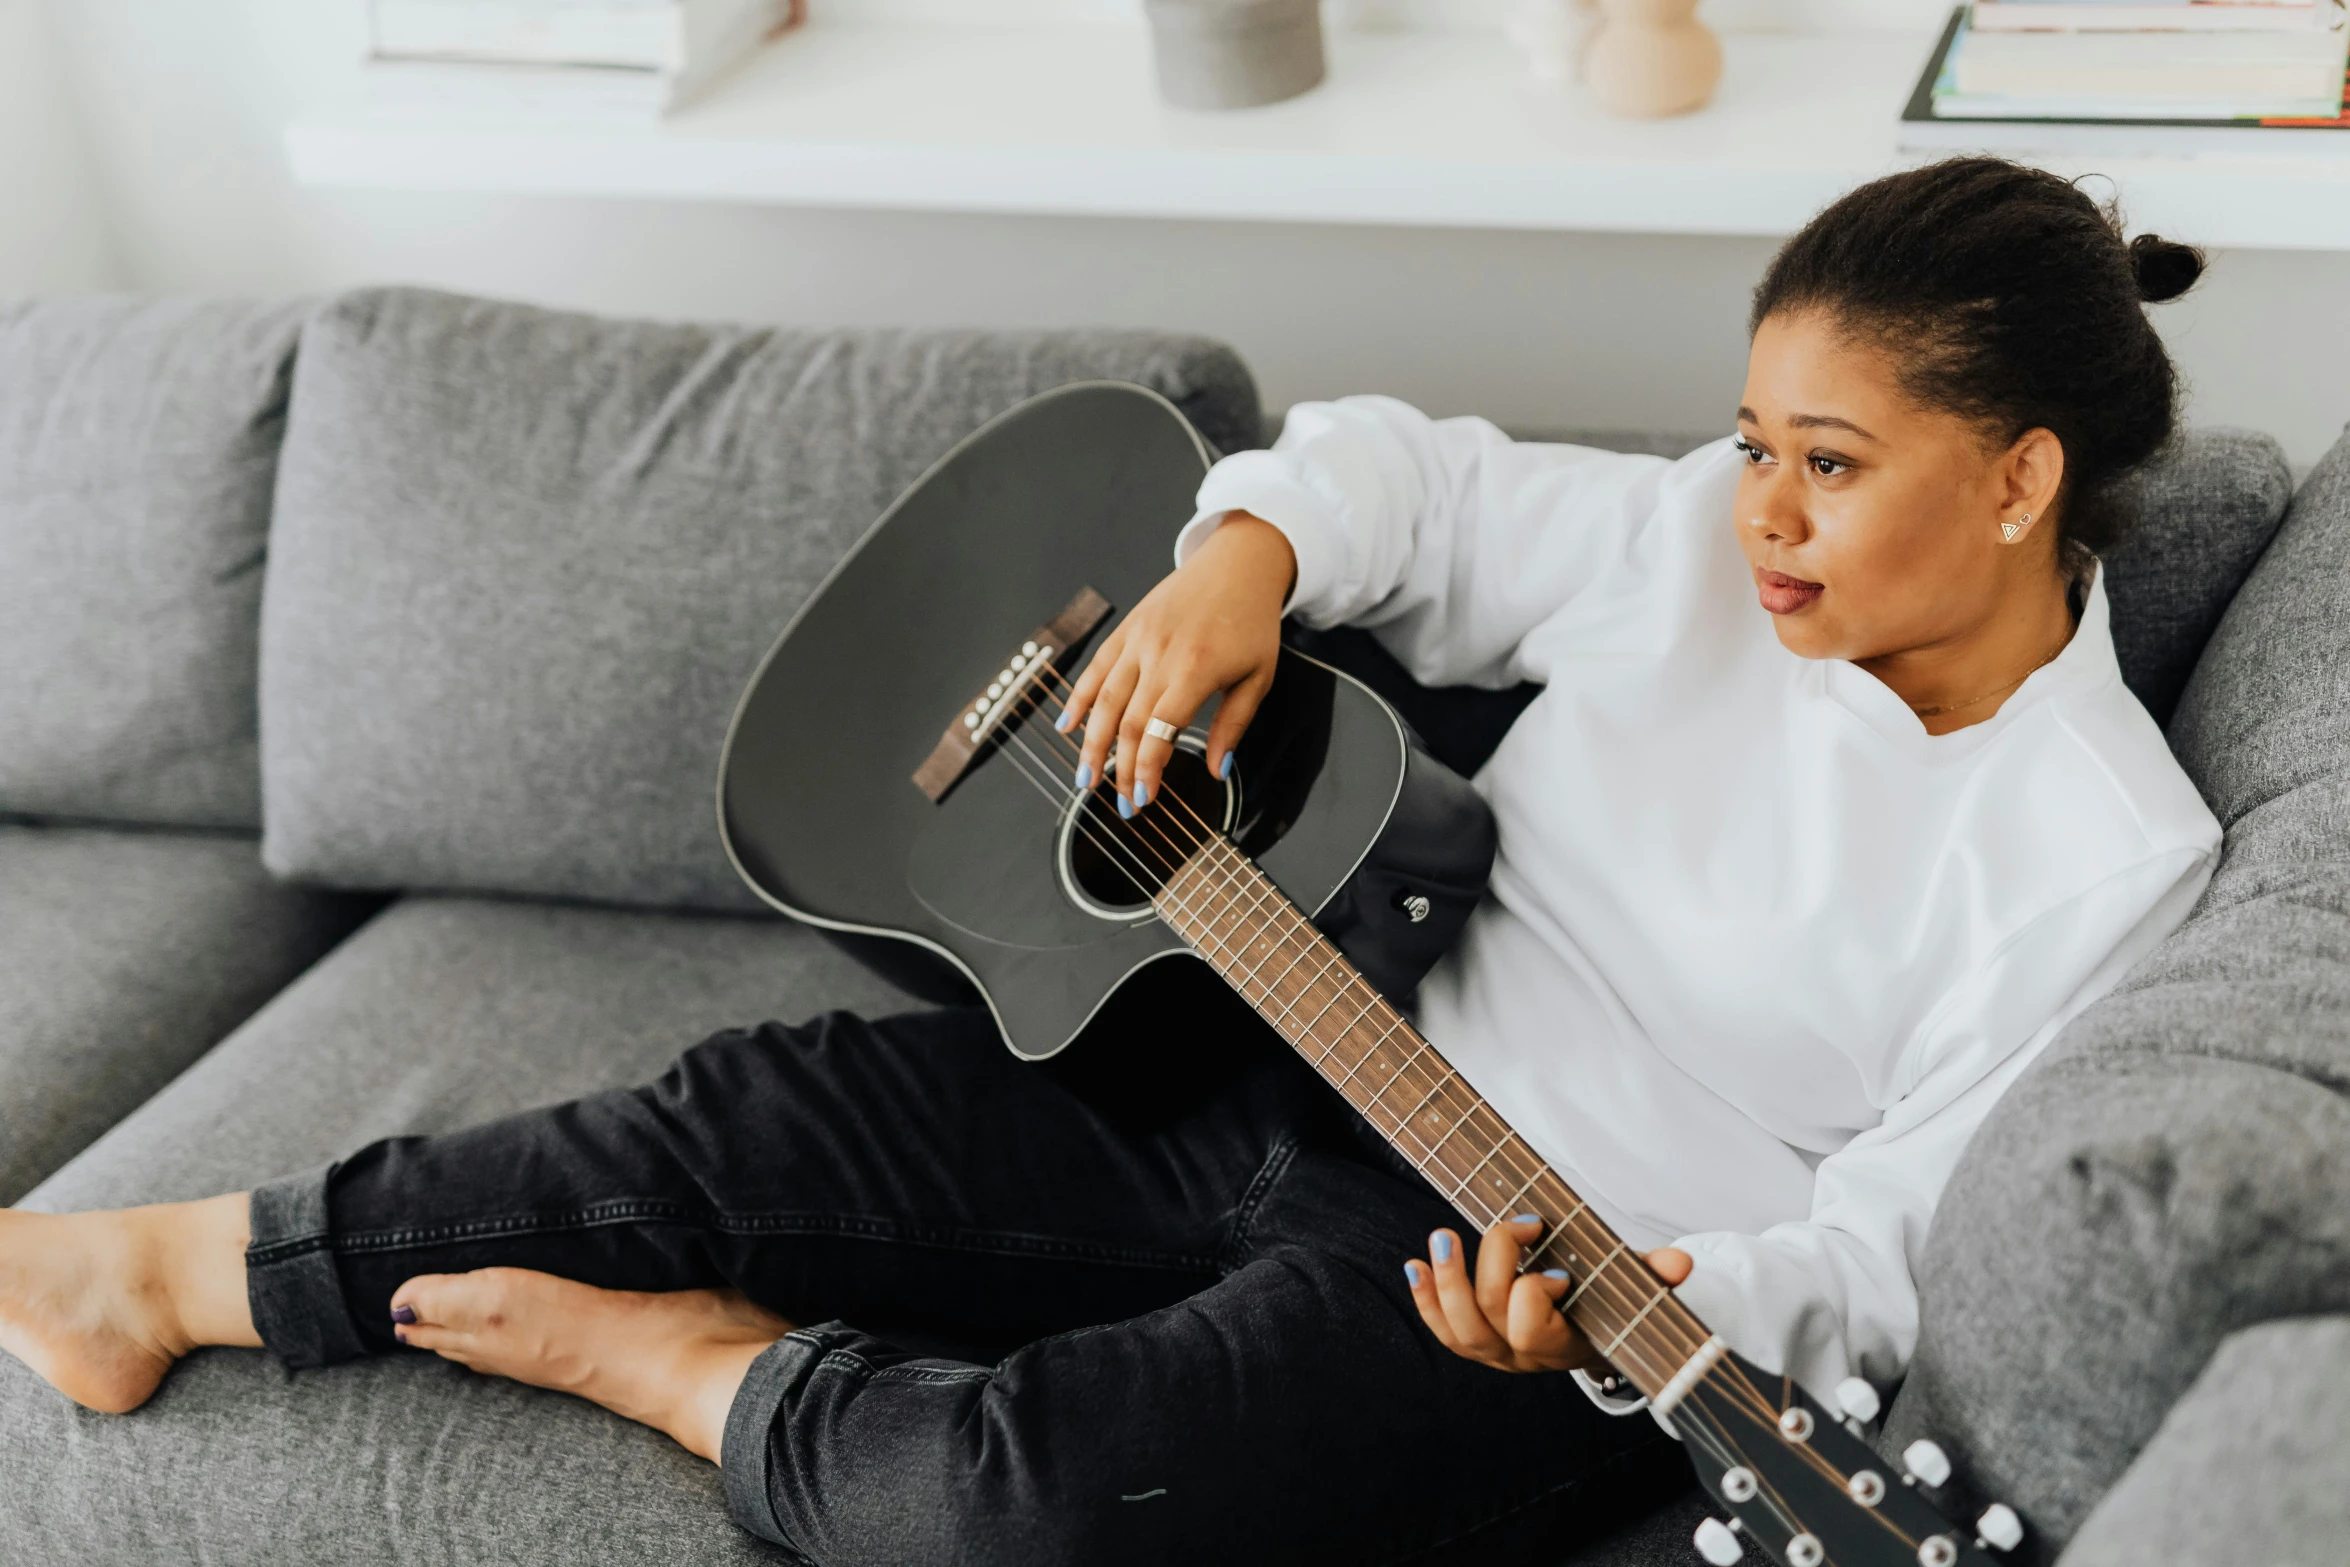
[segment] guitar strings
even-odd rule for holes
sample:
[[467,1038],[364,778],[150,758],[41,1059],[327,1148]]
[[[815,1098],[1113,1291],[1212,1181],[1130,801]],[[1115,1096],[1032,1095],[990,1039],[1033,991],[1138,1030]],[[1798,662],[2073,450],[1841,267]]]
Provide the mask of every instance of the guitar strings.
[[[1620,1241],[1610,1235],[1611,1246],[1607,1248],[1586,1247],[1596,1253],[1604,1250],[1605,1254],[1584,1277],[1584,1287],[1595,1291],[1621,1315],[1635,1318],[1642,1308],[1654,1307],[1656,1296],[1667,1292],[1660,1280],[1644,1294],[1635,1291],[1631,1281],[1609,1275],[1616,1253],[1622,1249]],[[1635,1346],[1627,1339],[1620,1339],[1615,1350],[1650,1363],[1647,1368],[1661,1383],[1702,1346],[1702,1334],[1692,1337],[1690,1327],[1667,1318],[1654,1324],[1666,1341],[1658,1346],[1679,1357],[1665,1365],[1657,1365],[1655,1356],[1644,1352],[1647,1346]],[[1505,1138],[1470,1171],[1472,1177],[1490,1163],[1514,1177],[1523,1177],[1520,1190],[1536,1185],[1544,1174],[1556,1175],[1537,1157],[1535,1169],[1529,1173],[1520,1162],[1511,1144],[1523,1142],[1504,1125]],[[1170,836],[1168,829],[1181,824],[1140,816],[1125,819],[1134,824],[1148,822],[1156,835],[1183,861],[1207,842],[1222,838],[1178,792],[1169,797],[1207,833],[1206,841],[1194,835],[1192,845],[1183,845]],[[1325,1057],[1350,1032],[1372,1016],[1374,1008],[1385,1008],[1392,1020],[1382,1035],[1381,1044],[1407,1021],[1375,992],[1370,992],[1371,1004],[1364,1007],[1324,1052]],[[1556,1250],[1571,1238],[1564,1224],[1550,1226],[1550,1232],[1531,1245],[1519,1271],[1523,1271],[1546,1252]],[[1428,1069],[1420,1060],[1421,1056],[1433,1053],[1422,1038],[1419,1048],[1410,1055],[1390,1080],[1388,1087],[1405,1080],[1405,1068],[1417,1073]],[[1420,1145],[1429,1161],[1434,1160],[1443,1141],[1449,1140],[1449,1133],[1435,1145],[1428,1145],[1408,1119],[1398,1117],[1398,1132],[1411,1131],[1412,1141]],[[1430,1103],[1457,1075],[1438,1056],[1443,1068],[1419,1103]],[[1039,765],[1050,767],[1050,763],[1025,742],[1025,725],[1006,735]],[[1291,968],[1301,965],[1311,955],[1314,945],[1327,941],[1307,923],[1299,928],[1310,938]],[[1058,740],[1074,756],[1081,754],[1067,735],[1056,727],[1050,744]],[[1065,685],[1066,681],[1057,668],[1048,663],[1042,671],[1043,677]],[[1275,943],[1273,951],[1260,960],[1259,968],[1297,935],[1293,932]],[[1568,1222],[1580,1220],[1589,1209],[1577,1197],[1577,1212]],[[1333,945],[1330,959],[1324,962],[1324,972],[1342,955]],[[1466,1178],[1456,1188],[1455,1201],[1466,1194]],[[1182,867],[1162,864],[1162,874],[1171,874]],[[1321,979],[1318,973],[1306,983],[1308,992]],[[1375,1104],[1383,1097],[1388,1088],[1383,1088],[1372,1098]],[[1030,690],[1035,695],[1042,695],[1041,682]],[[1455,1128],[1465,1123],[1466,1117],[1456,1117]],[[1231,877],[1227,873],[1220,878],[1229,887]],[[1365,1059],[1380,1046],[1375,1042]],[[1481,1106],[1472,1104],[1472,1113]]]
[[[1173,835],[1181,830],[1181,824],[1163,816],[1155,818],[1141,815],[1126,819],[1139,835],[1145,824],[1176,857],[1173,863],[1153,851],[1152,857],[1160,860],[1160,876],[1171,878],[1199,849],[1224,836],[1207,824],[1190,802],[1176,792],[1166,797],[1196,822],[1206,836],[1187,834],[1193,840],[1188,846]],[[1041,709],[1049,702],[1065,707],[1065,701],[1047,695],[1044,684],[1048,680],[1066,686],[1066,678],[1049,661],[1041,670],[1040,677],[1020,699],[1019,707],[1026,712],[1017,712],[1014,722],[1001,728],[1009,750],[1017,748],[1025,758],[1048,770],[1047,776],[1052,777],[1050,760],[1027,743],[1029,730],[1016,719]],[[1584,1276],[1584,1285],[1608,1301],[1619,1315],[1629,1315],[1654,1304],[1654,1295],[1667,1292],[1660,1280],[1646,1295],[1635,1291],[1631,1281],[1610,1275],[1615,1253],[1613,1248]],[[1619,1341],[1615,1349],[1647,1362],[1646,1369],[1661,1382],[1702,1347],[1702,1335],[1693,1339],[1687,1327],[1669,1318],[1655,1324],[1665,1341],[1657,1347],[1680,1358],[1668,1364],[1658,1365],[1655,1355],[1645,1352],[1648,1346],[1632,1344],[1628,1338]],[[1539,1159],[1531,1173],[1520,1163],[1509,1144],[1523,1141],[1507,1130],[1505,1122],[1505,1139],[1471,1171],[1472,1177],[1488,1164],[1493,1164],[1513,1178],[1522,1177],[1521,1188],[1535,1186],[1544,1174],[1553,1174]],[[1393,1018],[1382,1039],[1389,1037],[1407,1021],[1375,992],[1371,992],[1372,1002],[1363,1008],[1332,1043],[1331,1049],[1351,1031],[1372,1015],[1374,1008],[1384,1007]],[[1529,1246],[1519,1271],[1523,1271],[1545,1253],[1556,1249],[1569,1238],[1564,1224],[1550,1226],[1548,1233]],[[1406,1069],[1416,1073],[1430,1070],[1419,1058],[1429,1052],[1423,1039],[1420,1049],[1413,1052],[1373,1099],[1374,1104],[1397,1082],[1404,1081]],[[1398,1117],[1398,1133],[1410,1130],[1413,1142],[1423,1148],[1425,1160],[1434,1161],[1444,1139],[1433,1145],[1427,1143],[1408,1119]],[[1021,770],[1053,799],[1065,799],[1075,794],[1074,785],[1060,785],[1056,779],[1049,789],[1024,766]],[[1447,1064],[1442,1072],[1436,1073],[1427,1093],[1422,1096],[1422,1104],[1431,1100],[1457,1076]],[[1059,743],[1073,759],[1083,755],[1068,735],[1056,727],[1047,744]],[[1302,964],[1311,954],[1315,943],[1327,941],[1308,924],[1301,928],[1310,938],[1292,967]],[[1259,966],[1299,934],[1294,932],[1281,938]],[[1123,835],[1116,835],[1130,862],[1140,863],[1140,858],[1125,842]],[[1107,854],[1111,851],[1101,837],[1088,829],[1088,839]],[[1325,972],[1341,954],[1333,945],[1331,959],[1324,963]],[[1318,972],[1307,984],[1307,991],[1321,979]],[[1588,1209],[1577,1200],[1579,1206],[1576,1220]],[[1138,884],[1148,883],[1148,870]],[[1463,1124],[1463,1118],[1456,1117],[1455,1126]],[[1229,886],[1229,874],[1221,878]],[[1150,845],[1143,843],[1139,846],[1147,851]],[[1375,1043],[1371,1048],[1374,1053],[1379,1046]],[[1104,817],[1103,826],[1110,825]],[[1601,1248],[1586,1248],[1596,1252]]]

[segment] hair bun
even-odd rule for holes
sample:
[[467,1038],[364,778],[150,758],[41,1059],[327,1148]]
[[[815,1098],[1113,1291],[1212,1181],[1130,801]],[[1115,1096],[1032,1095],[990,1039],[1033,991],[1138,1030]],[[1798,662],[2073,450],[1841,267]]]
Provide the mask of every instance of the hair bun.
[[2139,297],[2149,303],[2167,301],[2186,293],[2199,278],[2205,266],[2205,254],[2198,248],[2164,239],[2152,234],[2140,234],[2129,242],[2130,259]]

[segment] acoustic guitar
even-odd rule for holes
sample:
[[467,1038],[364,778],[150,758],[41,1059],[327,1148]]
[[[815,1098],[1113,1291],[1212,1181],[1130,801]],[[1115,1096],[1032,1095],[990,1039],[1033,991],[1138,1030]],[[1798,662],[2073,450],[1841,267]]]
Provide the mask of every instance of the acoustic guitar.
[[2021,1521],[2000,1503],[1960,1528],[1935,1505],[1951,1465],[1925,1440],[1888,1465],[1864,1440],[1878,1394],[1859,1378],[1836,1389],[1837,1412],[1730,1351],[1414,1028],[1404,1005],[1480,897],[1495,849],[1492,819],[1469,784],[1431,758],[1385,700],[1341,671],[1288,647],[1227,780],[1208,773],[1201,727],[1185,731],[1151,808],[1123,819],[1106,784],[1074,788],[1075,742],[1052,725],[1089,648],[1158,580],[1212,454],[1171,403],[1138,386],[1091,382],[1044,394],[999,417],[940,460],[872,528],[793,618],[741,697],[722,760],[718,810],[727,853],[760,898],[828,934],[902,986],[931,999],[984,999],[1011,1050],[1030,1060],[1053,1056],[1139,970],[1162,959],[1202,959],[1452,1203],[1472,1230],[1530,1211],[1545,1224],[1524,1265],[1565,1269],[1573,1280],[1562,1307],[1614,1371],[1608,1382],[1638,1389],[1730,1516],[1701,1525],[1694,1545],[1708,1563],[1737,1562],[1750,1545],[1785,1567],[1982,1567],[2021,1541]]

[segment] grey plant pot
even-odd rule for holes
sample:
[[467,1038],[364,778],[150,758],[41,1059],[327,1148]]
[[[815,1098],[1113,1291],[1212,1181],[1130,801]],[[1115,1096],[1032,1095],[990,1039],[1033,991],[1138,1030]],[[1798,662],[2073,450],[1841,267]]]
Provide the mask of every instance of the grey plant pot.
[[1153,35],[1158,88],[1163,101],[1177,108],[1219,110],[1260,106],[1300,95],[1324,80],[1325,64],[1318,0],[1144,0]]

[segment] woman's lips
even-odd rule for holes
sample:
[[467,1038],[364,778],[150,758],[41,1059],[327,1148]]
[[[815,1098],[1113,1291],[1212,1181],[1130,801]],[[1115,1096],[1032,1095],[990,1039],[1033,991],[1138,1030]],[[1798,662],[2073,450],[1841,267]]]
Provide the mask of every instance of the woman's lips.
[[1767,569],[1757,568],[1755,574],[1761,606],[1774,615],[1792,614],[1809,605],[1824,591],[1824,585]]

